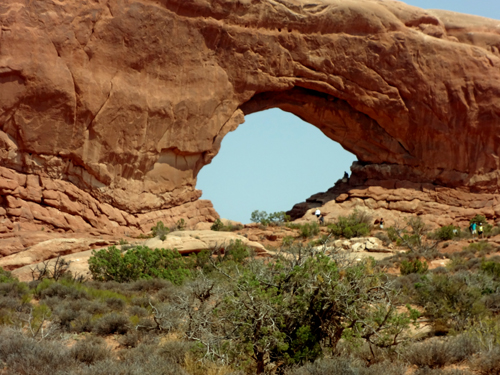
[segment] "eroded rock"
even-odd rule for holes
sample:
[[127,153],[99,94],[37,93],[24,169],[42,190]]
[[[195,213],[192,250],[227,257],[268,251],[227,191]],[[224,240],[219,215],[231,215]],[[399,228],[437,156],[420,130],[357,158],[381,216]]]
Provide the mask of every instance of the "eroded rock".
[[[334,0],[312,3],[305,0],[247,2],[242,0],[172,1],[69,0],[64,2],[15,0],[3,3],[0,12],[0,162],[3,168],[0,180],[0,230],[26,229],[44,225],[52,229],[80,231],[97,230],[109,233],[130,230],[143,231],[160,219],[174,222],[182,217],[192,225],[218,218],[210,204],[197,201],[201,193],[195,189],[197,172],[217,154],[223,137],[242,123],[245,115],[274,106],[293,113],[316,126],[362,161],[351,181],[357,185],[395,186],[394,181],[405,181],[494,193],[498,192],[499,117],[500,111],[500,27],[497,20],[440,11],[426,11],[399,2],[372,0]],[[422,200],[394,204],[391,208],[419,212]]]

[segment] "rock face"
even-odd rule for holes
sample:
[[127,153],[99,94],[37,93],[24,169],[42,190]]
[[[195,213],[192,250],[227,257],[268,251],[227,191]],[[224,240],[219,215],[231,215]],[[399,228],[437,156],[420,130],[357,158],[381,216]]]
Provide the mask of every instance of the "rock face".
[[201,193],[195,189],[197,172],[217,154],[223,137],[244,121],[244,115],[275,106],[295,114],[314,125],[359,158],[359,179],[384,180],[395,178],[479,192],[499,192],[500,119],[500,27],[498,21],[442,11],[426,11],[395,1],[369,0],[254,0],[138,0],[71,0],[60,2],[49,0],[13,0],[0,2],[0,166],[0,231],[7,231],[24,222],[55,229],[117,231],[128,227],[143,232],[155,219],[175,220],[183,216],[171,210],[180,209],[192,225],[218,217],[209,202],[197,201]]

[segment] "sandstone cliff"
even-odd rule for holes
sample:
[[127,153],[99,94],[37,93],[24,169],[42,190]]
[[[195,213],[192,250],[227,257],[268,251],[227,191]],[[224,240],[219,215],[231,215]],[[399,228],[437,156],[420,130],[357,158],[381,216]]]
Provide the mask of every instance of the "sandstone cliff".
[[442,11],[426,11],[394,1],[370,0],[137,0],[70,0],[62,2],[49,0],[7,0],[0,1],[0,190],[0,232],[25,223],[62,229],[97,229],[104,231],[145,230],[158,219],[174,221],[183,214],[193,224],[218,217],[209,202],[197,201],[201,193],[195,189],[197,172],[217,154],[223,137],[242,123],[246,114],[275,106],[293,113],[317,127],[359,158],[358,183],[396,179],[462,189],[473,192],[497,193],[499,188],[500,120],[500,27],[498,21]]

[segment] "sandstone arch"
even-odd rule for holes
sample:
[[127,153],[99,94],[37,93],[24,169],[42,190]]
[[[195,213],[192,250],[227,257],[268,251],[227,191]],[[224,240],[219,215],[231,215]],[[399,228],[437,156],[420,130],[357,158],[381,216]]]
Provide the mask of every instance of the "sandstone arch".
[[218,216],[208,202],[198,201],[200,194],[195,188],[196,173],[216,155],[222,138],[242,122],[244,114],[273,105],[292,112],[317,126],[364,162],[355,168],[355,182],[361,183],[395,179],[464,189],[475,192],[497,193],[499,188],[500,28],[498,21],[441,11],[426,11],[397,2],[377,0],[191,0],[157,0],[41,1],[13,0],[0,7],[0,162],[2,166],[0,214],[8,231],[15,222],[44,222],[58,228],[98,228],[105,231],[147,227],[159,217],[187,215],[191,222]]

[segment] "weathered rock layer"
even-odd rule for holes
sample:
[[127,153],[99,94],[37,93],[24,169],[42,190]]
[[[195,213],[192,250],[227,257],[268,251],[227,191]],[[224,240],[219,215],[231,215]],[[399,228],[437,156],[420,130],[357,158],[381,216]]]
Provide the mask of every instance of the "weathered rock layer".
[[322,130],[324,134],[355,154],[363,164],[367,180],[401,179],[476,192],[498,193],[499,184],[500,124],[500,27],[498,21],[441,11],[426,11],[397,2],[377,0],[253,0],[140,0],[73,0],[61,2],[49,0],[10,0],[0,2],[0,163],[3,167],[0,188],[0,225],[8,230],[21,221],[44,223],[60,229],[98,228],[106,232],[121,228],[144,229],[152,216],[178,218],[175,209],[190,211],[192,223],[217,217],[210,204],[199,201],[200,192],[195,189],[197,172],[217,154],[222,138],[242,122],[246,114],[275,106],[293,113]]

